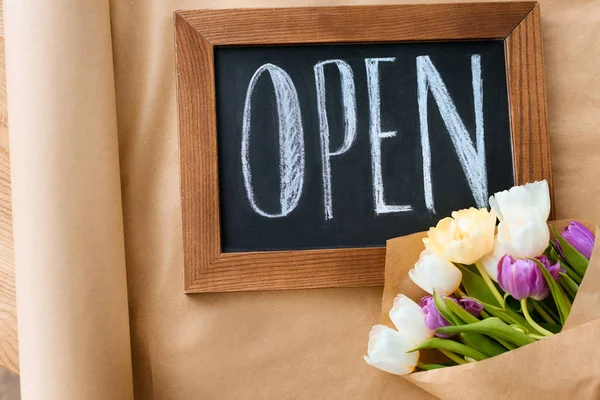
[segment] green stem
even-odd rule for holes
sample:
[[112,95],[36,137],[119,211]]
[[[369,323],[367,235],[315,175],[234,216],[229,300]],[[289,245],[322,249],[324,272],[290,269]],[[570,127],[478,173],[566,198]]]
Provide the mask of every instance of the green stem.
[[537,301],[532,301],[534,309],[540,314],[540,315],[545,321],[551,324],[557,324],[557,323],[545,310]]
[[527,335],[536,340],[540,340],[545,338],[546,336],[537,335],[533,334],[529,334]]
[[489,318],[492,316],[484,310],[482,310],[481,313],[481,317],[485,319],[485,318]]
[[453,361],[460,365],[468,363],[465,360],[453,353],[449,351],[441,349],[437,349],[448,358]]
[[462,298],[466,298],[468,297],[460,288],[456,290],[455,295],[456,297],[460,299]]
[[505,341],[501,339],[496,339],[498,342],[509,350],[513,350],[517,348],[518,347],[509,342]]
[[551,336],[554,334],[553,333],[545,329],[535,322],[531,316],[530,316],[527,305],[527,298],[521,300],[521,304],[523,312],[524,315],[529,324],[536,330],[540,333],[545,336]]
[[[546,304],[542,302],[540,303],[538,303],[555,321],[560,321],[560,317]],[[560,326],[560,323],[559,324]]]
[[502,308],[505,308],[505,301],[503,296],[501,295],[492,281],[489,275],[479,260],[475,265],[486,284]]
[[561,262],[561,267],[565,269],[567,275],[572,279],[578,284],[581,284],[582,280],[582,279],[574,270],[564,263]]
[[446,365],[438,364],[426,364],[419,362],[417,362],[417,367],[422,370],[425,371],[433,370],[435,369],[439,369],[447,367]]

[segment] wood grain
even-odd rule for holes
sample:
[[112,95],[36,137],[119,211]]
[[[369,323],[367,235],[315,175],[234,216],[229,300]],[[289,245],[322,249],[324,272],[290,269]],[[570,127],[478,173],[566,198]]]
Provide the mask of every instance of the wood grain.
[[0,365],[14,372],[18,372],[18,350],[16,306],[15,284],[12,233],[12,222],[9,160],[8,152],[0,147]]
[[[3,28],[2,22],[0,22],[0,366],[15,373],[19,371],[15,284],[12,231],[12,213],[10,187],[10,170],[8,146],[7,104],[6,99],[6,83]],[[2,3],[0,0],[0,21],[3,21],[2,14]]]
[[221,253],[220,237],[214,70],[214,46],[241,45],[272,45],[318,43],[389,42],[484,39],[505,39],[507,59],[507,78],[510,95],[511,126],[514,144],[516,183],[524,183],[534,179],[551,178],[545,103],[545,85],[541,61],[539,23],[539,9],[536,2],[495,3],[341,7],[180,11],[175,13],[176,44],[184,264],[184,289],[187,293],[202,292],[287,289],[381,285],[384,281],[384,248],[364,248],[263,252]]
[[215,46],[232,44],[241,45],[372,42],[444,40],[488,39],[504,39],[519,23],[528,12],[535,6],[536,2],[474,3],[362,6],[315,7],[184,11],[176,12],[184,19],[208,41]]
[[[548,181],[552,194],[552,170],[546,95],[546,84],[544,68],[539,4],[532,10],[505,40],[505,47],[506,63],[513,148],[513,158],[515,169],[515,180],[518,185],[544,179]],[[551,219],[554,215],[554,207],[551,206]]]

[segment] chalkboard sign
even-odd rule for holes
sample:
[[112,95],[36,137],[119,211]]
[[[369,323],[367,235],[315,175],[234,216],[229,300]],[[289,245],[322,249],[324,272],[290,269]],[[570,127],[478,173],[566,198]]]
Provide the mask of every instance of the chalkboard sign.
[[[535,3],[486,4],[474,5],[396,6],[193,11],[176,13],[180,135],[186,292],[365,285],[381,283],[385,240],[426,229],[455,210],[468,207],[487,207],[489,195],[519,183],[551,177],[543,75],[539,45],[539,12]],[[446,13],[449,18],[440,26],[432,22]],[[342,25],[355,21],[352,32]]]
[[503,42],[498,40],[462,43],[420,43],[218,48],[215,52],[216,99],[222,251],[254,251],[376,246],[385,246],[386,239],[427,229],[455,210],[471,206],[487,207],[489,194],[512,187],[514,180]]

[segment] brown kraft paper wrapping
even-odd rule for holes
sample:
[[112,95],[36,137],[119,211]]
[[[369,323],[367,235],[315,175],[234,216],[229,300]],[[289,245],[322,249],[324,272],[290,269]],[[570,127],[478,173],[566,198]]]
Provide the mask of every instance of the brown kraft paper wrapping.
[[[414,373],[397,379],[406,380],[434,395],[422,398],[437,398],[445,400],[479,400],[484,396],[491,399],[535,399],[539,398],[560,400],[571,398],[582,400],[594,400],[600,398],[600,351],[598,344],[600,337],[600,251],[597,245],[593,251],[587,271],[564,328],[561,333],[504,354],[479,362],[432,371]],[[409,279],[408,272],[418,259],[420,252],[425,248],[422,242],[425,232],[388,240],[386,251],[385,287],[382,303],[382,323],[393,327],[388,315],[394,298],[398,293],[403,293],[416,301],[426,294]],[[600,231],[594,222],[582,222],[599,237]],[[559,221],[551,223],[560,231],[568,221]]]
[[4,2],[7,76],[9,105],[11,166],[21,385],[23,399],[89,400],[114,399],[125,400],[133,398],[119,168],[109,10],[108,1],[58,1],[9,0]]

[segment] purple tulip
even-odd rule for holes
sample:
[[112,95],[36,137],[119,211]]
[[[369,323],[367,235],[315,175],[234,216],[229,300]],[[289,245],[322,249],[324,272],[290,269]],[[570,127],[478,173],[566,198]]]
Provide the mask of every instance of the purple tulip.
[[[588,259],[590,258],[594,246],[595,240],[594,234],[579,222],[573,221],[567,226],[566,226],[561,234],[562,238],[570,244],[574,248]],[[560,245],[556,240],[557,247],[562,252]]]
[[[436,307],[432,296],[424,296],[419,303],[423,310],[425,315],[425,324],[427,328],[434,332],[438,328],[451,325],[439,312]],[[483,305],[474,299],[467,298],[458,300],[453,297],[447,297],[459,305],[473,316],[479,317],[483,309]],[[436,336],[443,338],[447,338],[454,335],[441,334],[435,333]],[[446,296],[442,296],[444,299]]]
[[475,317],[479,317],[484,307],[481,303],[471,298],[463,298],[458,300],[458,304],[469,313]]
[[[509,255],[504,255],[500,260],[498,264],[498,283],[502,289],[511,295],[514,299],[521,300],[530,297],[536,300],[542,300],[548,296],[550,292],[547,284],[542,273],[534,261],[527,259],[515,259]],[[561,271],[560,263],[551,264],[550,260],[545,256],[536,257],[550,273],[554,280],[557,280]]]

